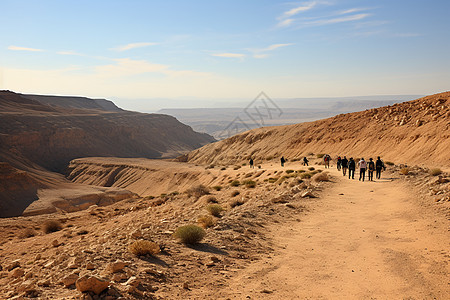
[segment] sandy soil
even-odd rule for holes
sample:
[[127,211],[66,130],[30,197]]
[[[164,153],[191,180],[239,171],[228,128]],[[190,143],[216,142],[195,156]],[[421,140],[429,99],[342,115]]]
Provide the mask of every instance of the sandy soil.
[[274,243],[281,248],[273,253],[268,253],[264,259],[250,265],[231,280],[223,298],[240,299],[445,299],[450,299],[450,290],[448,285],[449,263],[449,236],[445,229],[448,222],[444,218],[434,214],[432,208],[426,206],[407,189],[404,182],[387,179],[374,182],[360,182],[356,180],[348,180],[332,168],[332,173],[337,184],[324,191],[320,201],[310,201],[309,207],[310,211],[306,216],[301,215],[301,221],[290,223],[286,226],[275,225],[271,226]]

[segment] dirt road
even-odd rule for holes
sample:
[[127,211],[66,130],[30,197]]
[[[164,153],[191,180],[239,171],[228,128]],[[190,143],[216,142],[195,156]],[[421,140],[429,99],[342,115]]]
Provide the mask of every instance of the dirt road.
[[399,180],[383,180],[372,182],[361,182],[343,177],[337,170],[331,170],[335,184],[324,192],[321,198],[309,200],[307,206],[310,210],[306,215],[299,216],[301,221],[283,225],[277,224],[271,228],[275,243],[282,248],[252,264],[231,280],[231,285],[226,293],[230,299],[450,299],[449,278],[449,247],[448,220],[434,214],[432,208],[425,205]]

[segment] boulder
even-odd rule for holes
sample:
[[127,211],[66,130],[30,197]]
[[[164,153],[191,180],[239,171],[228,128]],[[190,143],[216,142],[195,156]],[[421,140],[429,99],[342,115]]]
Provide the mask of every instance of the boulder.
[[74,284],[75,284],[79,277],[77,274],[70,274],[62,279],[61,282],[66,287],[68,287]]
[[83,292],[92,292],[98,295],[99,294],[103,291],[109,287],[110,281],[105,279],[103,279],[93,276],[86,275],[76,280],[75,284],[78,291]]
[[9,277],[16,278],[22,277],[25,273],[25,271],[21,268],[19,268],[21,267],[13,269],[9,274]]
[[125,262],[121,261],[118,261],[111,263],[106,267],[106,271],[109,273],[116,273],[121,271],[128,265]]

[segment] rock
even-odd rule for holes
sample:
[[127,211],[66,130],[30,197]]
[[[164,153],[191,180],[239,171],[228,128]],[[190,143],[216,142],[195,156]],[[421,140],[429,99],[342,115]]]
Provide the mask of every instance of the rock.
[[6,267],[6,270],[10,271],[16,268],[20,267],[20,260],[18,259],[13,261],[12,261],[10,265]]
[[61,282],[63,283],[65,287],[68,287],[76,283],[76,282],[79,278],[80,277],[76,274],[70,274],[62,279]]
[[106,271],[110,273],[116,273],[121,271],[128,265],[125,262],[121,261],[118,261],[111,263],[106,267]]
[[129,286],[138,287],[141,282],[141,280],[134,276],[133,276],[129,278],[125,284],[125,285]]
[[128,275],[125,273],[115,273],[112,277],[112,281],[116,282],[120,282],[128,279]]
[[42,258],[41,254],[37,254],[35,257],[35,261],[40,260]]
[[33,293],[31,292],[35,291],[35,281],[33,280],[27,280],[23,282],[18,286],[17,292],[22,293],[22,292],[29,293]]
[[86,269],[89,270],[94,270],[95,269],[95,265],[91,262],[88,262],[86,265]]
[[317,198],[317,196],[315,196],[311,191],[307,191],[305,192],[300,196],[303,198],[307,197],[312,198]]
[[86,275],[76,280],[75,284],[78,291],[83,292],[92,292],[98,295],[99,294],[103,291],[109,287],[110,281],[105,279],[103,279],[93,276]]
[[25,271],[21,268],[19,268],[21,267],[13,269],[9,274],[9,277],[16,278],[22,277],[25,273]]
[[52,241],[52,243],[53,247],[57,247],[61,244],[57,241],[59,240],[56,240],[56,239]]
[[183,289],[187,289],[188,290],[189,289],[189,285],[187,281],[183,283]]
[[137,239],[142,238],[142,232],[140,230],[136,230],[132,232],[130,236],[132,238]]
[[211,256],[210,259],[212,262],[217,263],[221,260],[215,256]]

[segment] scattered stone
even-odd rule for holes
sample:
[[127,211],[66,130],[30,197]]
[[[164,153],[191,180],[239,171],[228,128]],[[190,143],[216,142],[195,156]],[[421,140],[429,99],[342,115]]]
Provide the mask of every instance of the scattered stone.
[[86,265],[86,269],[89,270],[94,270],[95,269],[95,265],[91,262],[88,262]]
[[20,267],[20,260],[17,259],[17,260],[12,261],[10,265],[6,267],[6,270],[10,271],[16,268]]
[[61,244],[57,241],[59,240],[56,240],[56,239],[52,241],[52,243],[53,247],[57,247]]
[[62,279],[61,282],[65,285],[63,286],[68,287],[74,284],[75,284],[79,277],[77,274],[70,274]]
[[125,262],[121,261],[118,261],[111,263],[106,267],[106,271],[110,273],[116,273],[121,271],[128,265]]
[[129,278],[125,284],[125,285],[129,286],[138,287],[141,282],[141,280],[134,276],[133,276]]
[[132,232],[130,236],[131,236],[131,238],[137,239],[142,238],[142,232],[139,230],[134,230],[136,231]]
[[119,282],[124,281],[128,279],[128,275],[125,273],[115,273],[112,277],[112,281],[117,282]]
[[83,292],[92,292],[98,295],[99,294],[106,289],[107,289],[110,283],[109,280],[103,279],[93,276],[86,275],[76,280],[75,284],[78,291]]
[[183,283],[183,289],[189,290],[189,285],[187,281]]
[[310,198],[317,198],[311,191],[307,191],[305,192],[300,196],[303,198],[309,197]]
[[13,269],[9,274],[9,277],[16,278],[22,277],[25,273],[25,271],[21,268],[19,268],[21,267]]

